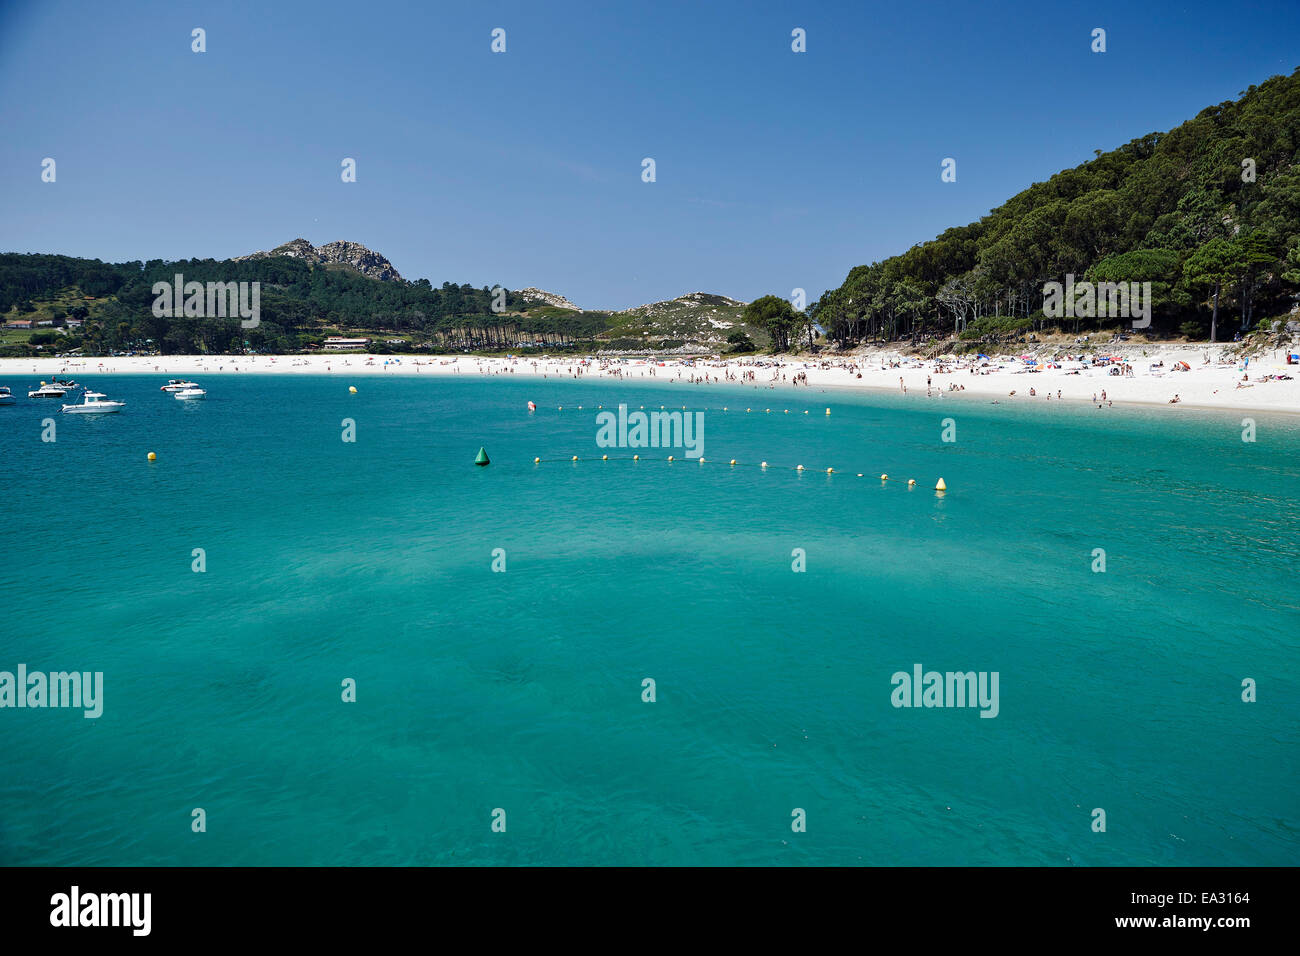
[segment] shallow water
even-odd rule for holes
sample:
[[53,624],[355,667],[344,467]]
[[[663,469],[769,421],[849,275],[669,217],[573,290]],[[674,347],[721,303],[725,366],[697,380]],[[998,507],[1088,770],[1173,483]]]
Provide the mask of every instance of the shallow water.
[[[7,864],[808,864],[1287,865],[1297,858],[1300,451],[1296,420],[1257,415],[1257,442],[1242,442],[1241,413],[994,405],[968,400],[544,381],[358,378],[356,396],[335,377],[210,377],[206,403],[175,402],[148,376],[96,377],[95,388],[130,403],[122,415],[80,418],[28,399],[0,411],[7,486],[0,595],[0,669],[103,671],[105,711],[0,708],[0,862]],[[704,463],[660,460],[682,451],[597,448],[595,405],[704,410]],[[891,674],[924,669],[999,673],[999,714],[984,720],[976,708],[894,708]],[[41,442],[41,418],[53,415],[58,441]],[[1241,701],[1243,679],[1258,681],[1258,702]],[[193,808],[206,810],[207,832],[191,832]],[[941,442],[942,418],[954,418],[957,441]],[[341,701],[343,679],[356,679],[357,702]],[[1093,808],[1106,810],[1106,833],[1092,832]],[[341,441],[343,418],[356,420],[356,442]],[[506,833],[491,831],[493,809],[506,810]],[[642,702],[642,679],[656,681],[656,702]],[[807,832],[791,831],[794,809],[806,811]],[[491,572],[495,548],[505,549],[506,573]],[[792,572],[793,549],[804,549],[807,572]],[[206,572],[192,571],[193,549],[205,549]],[[494,463],[472,467],[480,444]]]

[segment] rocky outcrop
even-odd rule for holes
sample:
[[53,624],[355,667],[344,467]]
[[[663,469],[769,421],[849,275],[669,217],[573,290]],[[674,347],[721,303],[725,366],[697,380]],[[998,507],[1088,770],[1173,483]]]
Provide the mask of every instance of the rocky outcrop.
[[303,238],[298,238],[268,251],[259,251],[232,261],[239,261],[281,256],[301,259],[319,265],[339,264],[349,266],[363,276],[382,281],[396,281],[402,278],[398,272],[385,257],[358,243],[340,240],[316,248]]
[[582,311],[579,307],[562,295],[552,293],[533,287],[529,287],[518,291],[518,295],[530,302],[535,302],[558,308]]

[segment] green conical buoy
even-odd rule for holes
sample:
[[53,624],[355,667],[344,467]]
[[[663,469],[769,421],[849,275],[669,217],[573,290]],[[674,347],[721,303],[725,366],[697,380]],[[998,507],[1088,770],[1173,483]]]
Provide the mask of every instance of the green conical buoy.
[[485,466],[490,464],[490,460],[484,448],[480,446],[474,464],[480,466]]

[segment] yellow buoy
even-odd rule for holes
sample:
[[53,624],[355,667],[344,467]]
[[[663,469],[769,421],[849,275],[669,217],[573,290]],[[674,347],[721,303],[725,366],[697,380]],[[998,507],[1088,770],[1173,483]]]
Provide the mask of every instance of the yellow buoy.
[[801,471],[805,470],[803,465],[799,464],[797,467],[796,471]]
[[562,410],[563,408],[563,406],[559,406],[558,409],[558,410]]
[[829,474],[833,474],[833,468],[827,468],[826,473]]
[[863,474],[858,472],[857,477],[863,477]]
[[583,410],[583,406],[581,405],[578,406],[579,410]]
[[725,405],[723,411],[726,412],[728,409]]
[[156,461],[156,453],[150,451],[147,456],[148,461]]
[[574,455],[571,460],[575,462],[578,461],[578,456]]
[[661,410],[662,410],[666,407],[663,405],[661,405]]
[[828,417],[831,413],[831,412],[830,408],[826,408],[825,413]]
[[686,408],[686,406],[682,406],[682,409],[685,410]]
[[808,410],[804,410],[804,414],[806,415],[810,413],[809,412]]
[[667,461],[669,462],[673,462],[674,460],[674,456],[668,456]]
[[765,408],[765,413],[770,413],[770,408],[766,409]]
[[888,475],[883,473],[880,477],[882,481],[887,481],[888,479]]
[[908,486],[910,487],[915,486],[916,482],[914,479],[909,479],[908,482]]
[[639,455],[634,455],[633,458],[634,461],[638,461],[639,459]]
[[698,462],[702,464],[706,462],[704,457],[700,457]]
[[941,491],[946,491],[946,484],[942,478],[939,478],[934,490]]
[[789,410],[787,409],[783,411],[785,414],[789,414]]
[[766,469],[768,467],[768,463],[766,461],[762,461],[760,466],[762,469]]
[[748,408],[746,410],[747,414],[749,412],[751,412],[751,410],[752,409]]
[[349,386],[349,392],[353,394],[357,394],[357,388],[354,386]]
[[602,460],[608,460],[608,456],[607,454],[602,456]]
[[535,457],[534,461],[535,465],[536,463],[540,463],[540,457]]
[[734,466],[736,464],[736,460],[735,459],[731,459],[729,464]]

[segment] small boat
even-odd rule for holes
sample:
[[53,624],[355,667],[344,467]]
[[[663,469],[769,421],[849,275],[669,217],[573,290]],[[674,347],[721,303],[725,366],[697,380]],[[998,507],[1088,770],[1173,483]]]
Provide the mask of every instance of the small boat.
[[119,412],[125,407],[125,402],[114,401],[108,400],[107,396],[101,393],[88,391],[84,393],[82,404],[63,405],[61,410],[65,413],[80,413],[97,414]]
[[16,400],[9,387],[0,386],[0,405],[10,405],[14,404]]
[[198,384],[186,380],[178,379],[170,379],[166,385],[160,387],[162,391],[169,392],[177,392],[188,389],[198,389]]
[[64,397],[69,389],[67,387],[51,383],[49,384],[42,382],[40,388],[28,392],[28,398],[60,398]]
[[206,391],[196,386],[195,386],[172,392],[176,400],[203,400],[206,396]]

